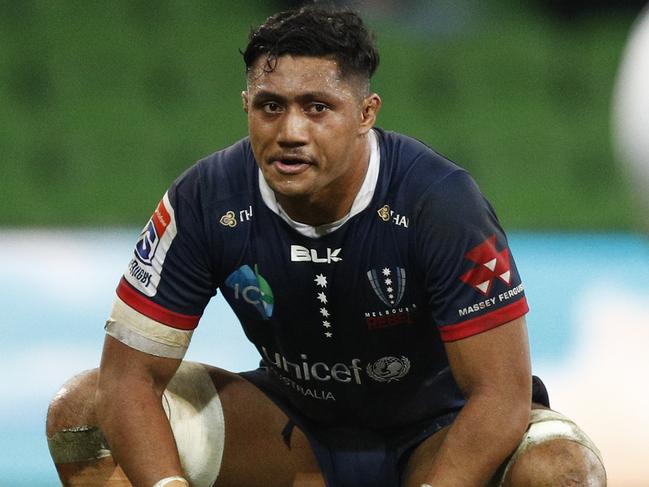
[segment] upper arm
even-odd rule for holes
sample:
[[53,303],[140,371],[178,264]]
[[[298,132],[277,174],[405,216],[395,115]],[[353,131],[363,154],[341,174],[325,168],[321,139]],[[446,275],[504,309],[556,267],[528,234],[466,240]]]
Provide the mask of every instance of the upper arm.
[[528,310],[522,283],[506,237],[493,209],[468,173],[461,170],[455,170],[428,188],[421,198],[417,215],[417,249],[425,272],[424,279],[428,303],[431,311],[431,318],[438,328],[443,342],[449,342],[465,339],[486,332],[523,316]]
[[106,332],[115,339],[139,351],[160,357],[182,359],[189,345],[192,334],[209,300],[217,291],[210,256],[211,247],[203,216],[200,180],[197,169],[192,169],[176,181],[162,199],[137,240],[131,259],[117,289],[113,307],[106,325]]
[[509,398],[514,401],[531,400],[531,371],[527,330],[524,316],[493,329],[461,340],[445,343],[450,366],[456,381],[465,395],[470,396],[476,394],[495,394],[504,399]]
[[531,397],[531,371],[527,330],[524,316],[528,309],[522,283],[505,234],[493,209],[468,173],[458,170],[451,173],[430,188],[421,202],[419,244],[426,271],[425,282],[433,320],[437,325],[445,345],[450,366],[457,383],[467,396],[482,393],[529,401]]
[[181,360],[151,355],[137,350],[121,342],[109,335],[106,334],[100,367],[98,389],[100,393],[109,393],[122,385],[131,390],[139,390],[132,385],[142,386],[147,390],[152,390],[160,397],[164,390],[180,365]]

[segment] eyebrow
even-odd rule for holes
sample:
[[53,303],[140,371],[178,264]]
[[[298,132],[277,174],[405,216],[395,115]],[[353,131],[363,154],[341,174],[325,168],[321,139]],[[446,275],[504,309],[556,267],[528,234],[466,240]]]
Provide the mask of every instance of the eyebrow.
[[[253,96],[253,103],[260,103],[271,100],[276,100],[284,103],[288,101],[287,97],[268,90],[261,90]],[[299,102],[308,102],[314,100],[325,100],[323,99],[331,100],[333,94],[321,91],[305,92],[297,96],[296,99]]]
[[274,92],[266,90],[262,90],[256,93],[255,93],[252,100],[256,103],[262,102],[270,100],[277,100],[283,102],[287,101],[286,97]]

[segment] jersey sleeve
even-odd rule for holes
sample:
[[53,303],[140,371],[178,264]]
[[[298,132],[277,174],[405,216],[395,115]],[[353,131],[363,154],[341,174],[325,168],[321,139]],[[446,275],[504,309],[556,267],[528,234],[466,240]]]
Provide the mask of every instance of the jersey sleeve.
[[442,340],[447,342],[469,337],[504,324],[525,314],[528,310],[523,286],[505,235],[492,208],[468,173],[459,169],[429,187],[419,204],[418,221],[418,251],[423,257],[427,298],[432,314],[431,318],[437,324]]
[[207,233],[204,223],[200,194],[200,179],[195,168],[182,175],[167,191],[137,239],[132,257],[118,285],[110,316],[105,327],[108,334],[130,347],[153,355],[172,358],[182,358],[188,348],[193,331],[196,327],[205,307],[215,292],[216,287],[213,282]]

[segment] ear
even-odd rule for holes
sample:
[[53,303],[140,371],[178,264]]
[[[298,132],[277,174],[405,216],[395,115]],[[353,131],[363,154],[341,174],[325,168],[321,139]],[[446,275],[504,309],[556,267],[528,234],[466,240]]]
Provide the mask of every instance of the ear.
[[359,129],[359,135],[363,135],[369,132],[369,131],[375,124],[377,116],[382,104],[382,101],[379,95],[375,93],[372,93],[364,98],[361,107],[361,119]]
[[249,99],[248,92],[245,90],[241,92],[241,96],[243,105],[243,109],[245,113],[248,113],[249,109]]

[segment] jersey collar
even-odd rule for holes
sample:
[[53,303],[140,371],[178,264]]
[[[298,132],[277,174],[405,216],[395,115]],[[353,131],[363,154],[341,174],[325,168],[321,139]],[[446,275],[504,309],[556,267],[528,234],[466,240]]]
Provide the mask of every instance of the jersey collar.
[[274,193],[265,180],[259,168],[259,188],[263,201],[269,209],[279,216],[298,232],[303,235],[312,238],[317,238],[330,233],[341,227],[349,219],[364,210],[370,203],[373,197],[375,191],[379,173],[380,165],[380,152],[378,138],[375,130],[371,130],[368,135],[370,146],[370,156],[367,171],[363,183],[356,196],[353,202],[349,213],[342,218],[334,222],[318,226],[313,226],[298,222],[290,218],[278,203]]

